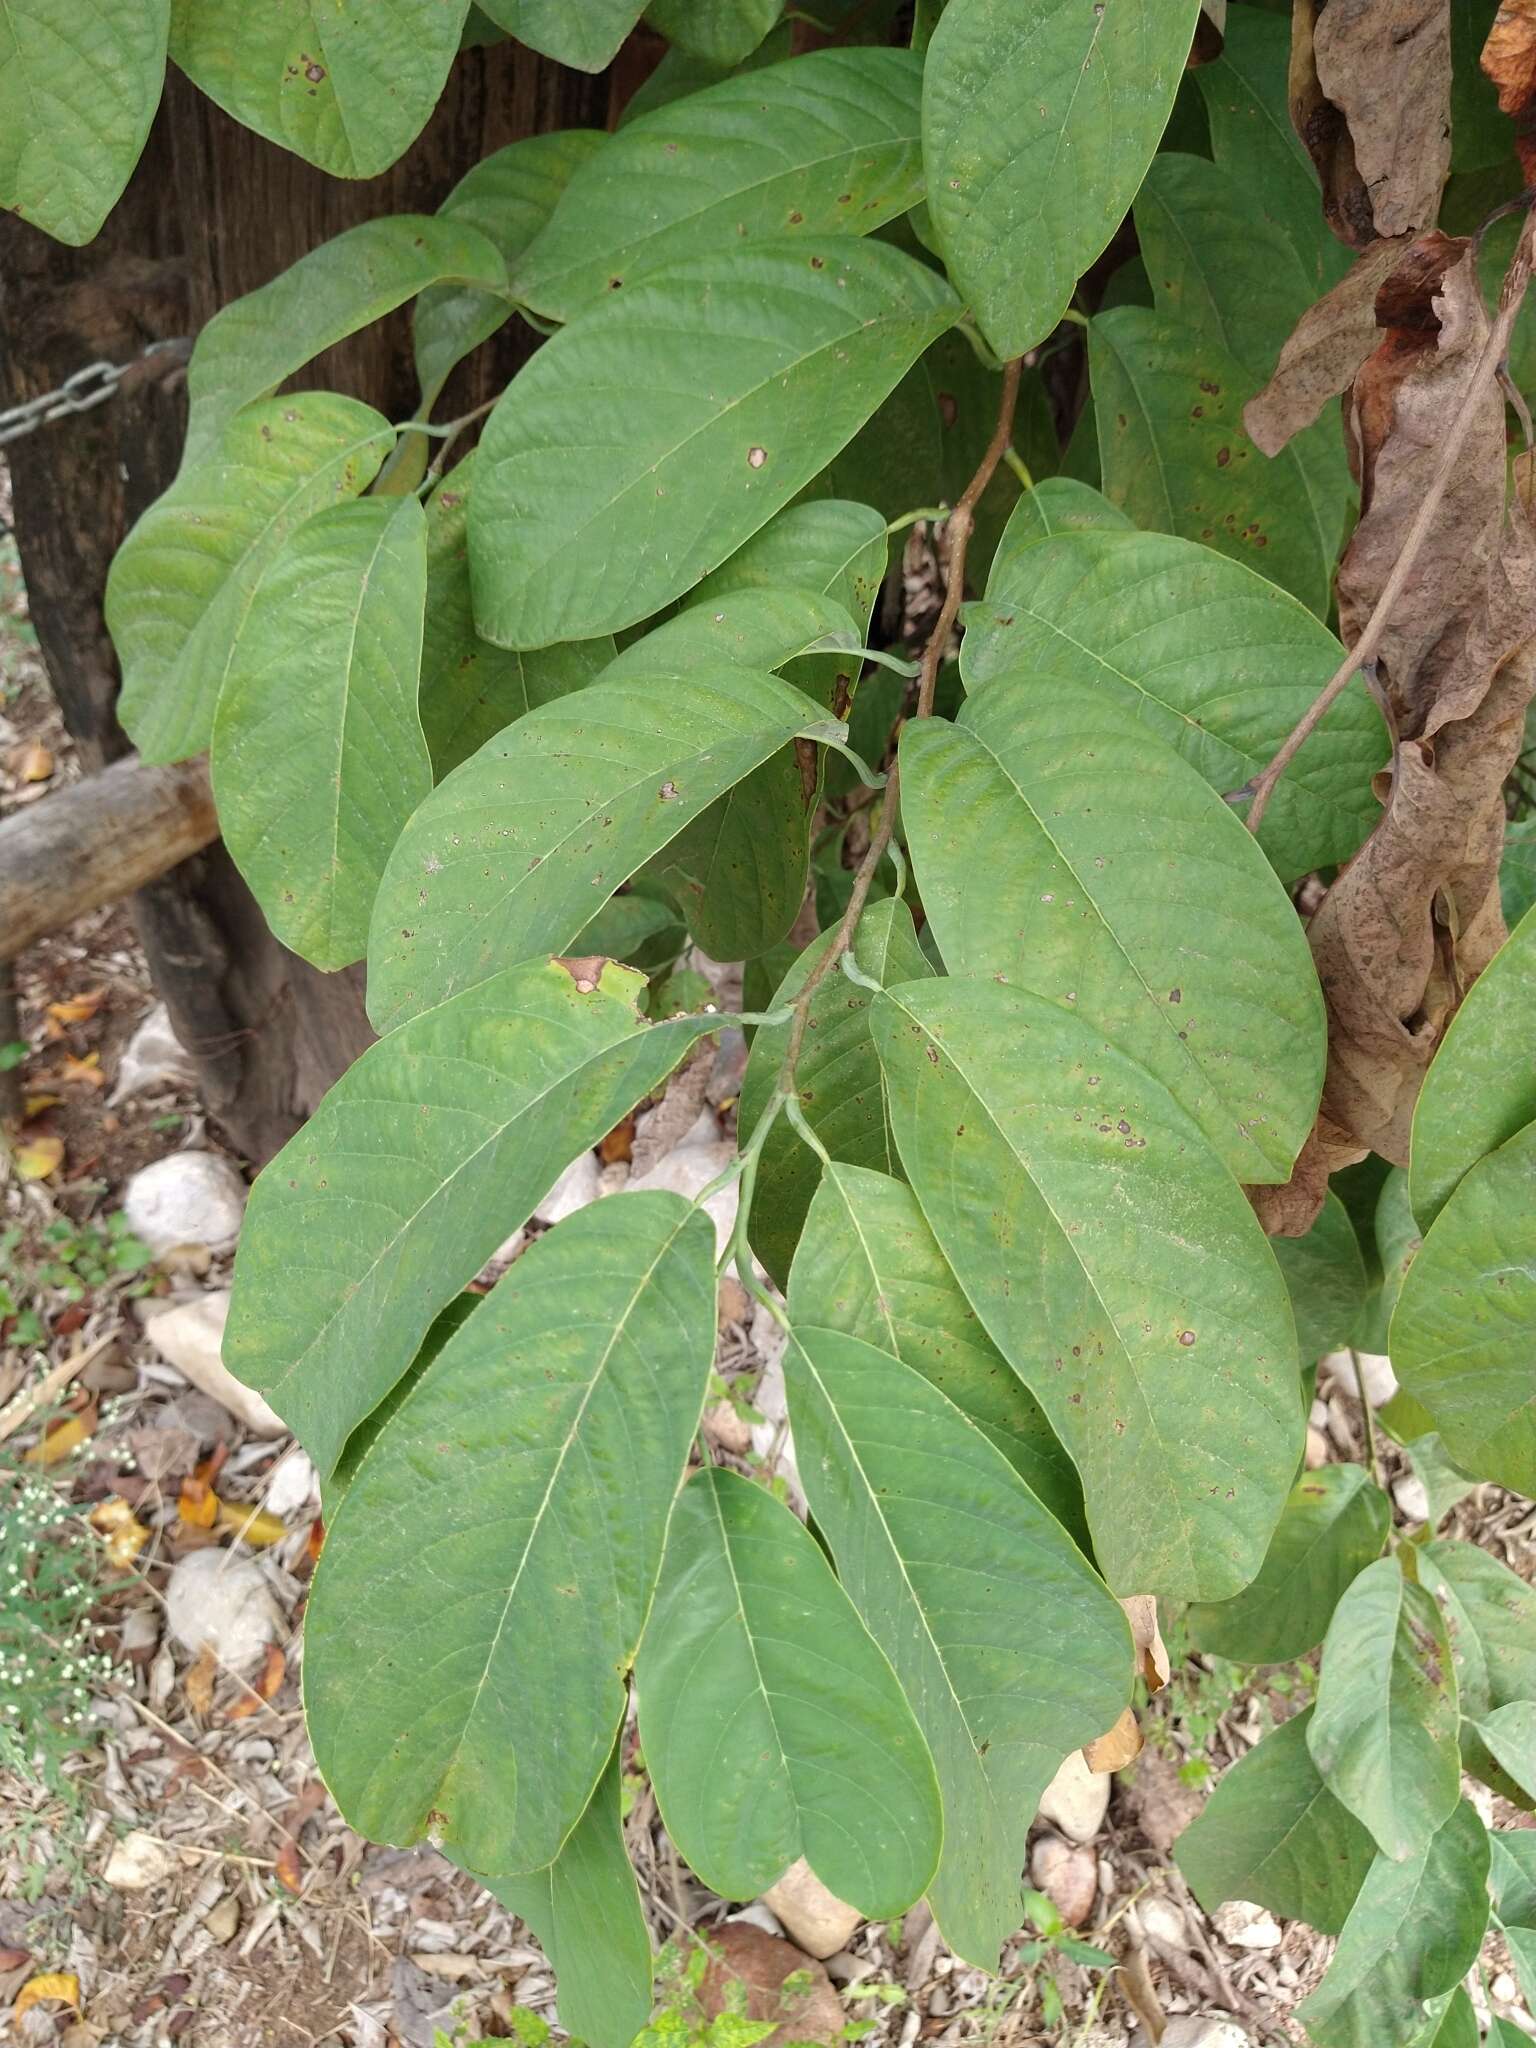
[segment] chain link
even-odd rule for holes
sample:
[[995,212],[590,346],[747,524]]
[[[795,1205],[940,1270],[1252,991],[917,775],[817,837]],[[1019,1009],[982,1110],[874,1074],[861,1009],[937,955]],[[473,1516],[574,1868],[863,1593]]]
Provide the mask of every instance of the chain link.
[[88,411],[114,396],[123,379],[142,362],[173,352],[184,361],[191,345],[186,337],[153,342],[127,363],[117,364],[102,359],[79,368],[55,390],[0,411],[0,446],[22,437],[58,419]]

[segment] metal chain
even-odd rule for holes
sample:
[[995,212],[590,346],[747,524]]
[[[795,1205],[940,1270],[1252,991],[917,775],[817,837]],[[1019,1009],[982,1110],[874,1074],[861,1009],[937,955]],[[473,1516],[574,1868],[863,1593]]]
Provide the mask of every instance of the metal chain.
[[18,439],[57,419],[85,412],[113,397],[123,379],[142,362],[174,351],[184,361],[192,343],[187,337],[151,342],[137,357],[122,365],[99,359],[73,372],[58,389],[0,411],[0,446]]

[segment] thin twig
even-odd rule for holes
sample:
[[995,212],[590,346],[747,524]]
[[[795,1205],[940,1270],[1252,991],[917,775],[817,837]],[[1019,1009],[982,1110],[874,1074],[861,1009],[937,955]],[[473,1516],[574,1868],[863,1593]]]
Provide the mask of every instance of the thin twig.
[[[974,528],[974,510],[1010,443],[1021,378],[1022,357],[1004,365],[998,416],[993,435],[976,471],[947,520],[948,560],[945,599],[922,656],[916,718],[931,716],[940,664],[962,599],[967,551]],[[891,844],[898,808],[899,762],[893,763],[885,790],[880,819],[855,878],[849,901],[832,939],[796,997],[777,1090],[784,1098],[794,1095],[796,1069],[808,1026],[811,1004],[818,989],[853,945],[858,925],[880,864]]]
[[18,1393],[0,1412],[0,1441],[10,1437],[41,1409],[49,1405],[77,1373],[112,1342],[117,1333],[113,1328],[50,1368],[38,1382]]
[[1357,1392],[1362,1415],[1367,1468],[1379,1488],[1382,1483],[1374,1416],[1359,1351],[1351,1348],[1350,1355],[1354,1370]]
[[[1500,292],[1497,313],[1442,448],[1433,474],[1395,564],[1356,643],[1263,771],[1248,786],[1253,798],[1245,818],[1249,831],[1257,835],[1274,789],[1306,741],[1358,670],[1376,657],[1394,608],[1414,569],[1420,551],[1438,515],[1445,490],[1458,461],[1477,410],[1498,379],[1506,358],[1511,333],[1531,275],[1536,213],[1528,212]],[[1238,791],[1233,802],[1248,791]]]

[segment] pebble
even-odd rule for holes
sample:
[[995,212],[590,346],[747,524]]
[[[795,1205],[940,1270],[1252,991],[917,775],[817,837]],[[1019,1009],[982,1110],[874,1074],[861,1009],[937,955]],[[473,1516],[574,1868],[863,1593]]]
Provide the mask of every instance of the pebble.
[[1228,1900],[1217,1907],[1211,1917],[1217,1931],[1225,1942],[1239,1948],[1258,1951],[1280,1947],[1284,1934],[1273,1915],[1253,1902],[1242,1900]]
[[1050,1899],[1068,1926],[1079,1927],[1089,1918],[1098,1894],[1098,1860],[1093,1847],[1085,1844],[1070,1844],[1055,1834],[1044,1834],[1034,1843],[1030,1857],[1030,1874],[1033,1885]]
[[113,1845],[103,1872],[104,1881],[117,1891],[145,1891],[162,1884],[177,1868],[176,1859],[172,1852],[154,1836],[141,1830],[132,1830]]
[[254,1563],[221,1549],[202,1549],[179,1558],[171,1573],[165,1592],[168,1629],[180,1645],[194,1656],[209,1644],[223,1665],[234,1672],[245,1671],[256,1664],[281,1631],[281,1616],[264,1575]]
[[133,1173],[124,1189],[123,1210],[127,1226],[158,1257],[176,1247],[195,1246],[217,1255],[232,1251],[239,1236],[247,1194],[246,1183],[225,1156],[207,1151],[188,1150],[172,1153]]
[[536,1221],[553,1226],[598,1199],[601,1193],[601,1168],[595,1152],[588,1151],[581,1154],[567,1167],[533,1212]]
[[858,1909],[837,1898],[820,1880],[803,1857],[792,1863],[781,1878],[763,1894],[763,1902],[777,1918],[788,1937],[813,1957],[826,1958],[843,1949],[863,1918]]
[[[710,1142],[681,1144],[646,1172],[628,1181],[626,1193],[658,1190],[673,1192],[692,1202],[735,1158],[734,1143],[716,1139]],[[724,1253],[734,1228],[739,1204],[739,1182],[733,1182],[710,1198],[705,1205],[716,1231],[717,1256]]]
[[151,1345],[193,1386],[222,1405],[258,1437],[286,1436],[286,1425],[259,1393],[239,1382],[223,1363],[221,1352],[232,1293],[228,1288],[210,1290],[145,1317],[145,1329]]
[[1097,1834],[1106,1814],[1111,1790],[1111,1776],[1091,1771],[1080,1749],[1067,1754],[1040,1800],[1039,1812],[1041,1817],[1075,1842],[1086,1843]]

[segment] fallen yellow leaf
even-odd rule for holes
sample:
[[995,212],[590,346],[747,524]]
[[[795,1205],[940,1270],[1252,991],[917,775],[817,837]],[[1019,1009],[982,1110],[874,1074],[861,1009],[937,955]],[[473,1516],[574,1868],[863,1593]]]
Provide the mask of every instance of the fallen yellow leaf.
[[61,1139],[51,1136],[40,1136],[17,1146],[13,1155],[16,1171],[22,1180],[45,1180],[59,1169],[64,1158],[64,1145]]
[[194,1479],[183,1481],[177,1504],[178,1517],[182,1522],[198,1528],[209,1529],[214,1527],[219,1515],[221,1505],[212,1488]]
[[86,1085],[98,1090],[105,1086],[106,1077],[100,1066],[100,1053],[94,1050],[80,1058],[65,1054],[60,1072],[61,1081]]
[[80,1447],[90,1437],[96,1419],[91,1410],[65,1418],[49,1428],[41,1439],[24,1453],[24,1462],[48,1467],[60,1462]]
[[23,1120],[30,1120],[49,1108],[57,1106],[62,1102],[63,1098],[53,1093],[42,1092],[28,1095],[24,1098]]
[[32,1977],[22,1987],[13,2005],[13,2021],[18,2022],[31,2007],[43,2001],[57,2000],[78,2011],[80,1990],[78,1976],[71,1972],[47,1972]]
[[14,758],[14,771],[22,783],[35,783],[49,780],[54,772],[54,758],[49,748],[39,741],[33,741],[22,747]]
[[277,1517],[263,1510],[220,1500],[217,1510],[217,1526],[234,1534],[236,1538],[258,1548],[270,1546],[282,1540],[288,1533],[287,1525]]
[[105,1538],[104,1547],[108,1560],[115,1569],[125,1570],[130,1567],[150,1535],[148,1528],[137,1519],[130,1504],[120,1496],[112,1496],[93,1509],[89,1517],[91,1524]]
[[47,1005],[47,1016],[62,1024],[86,1022],[94,1016],[105,995],[105,989],[100,987]]

